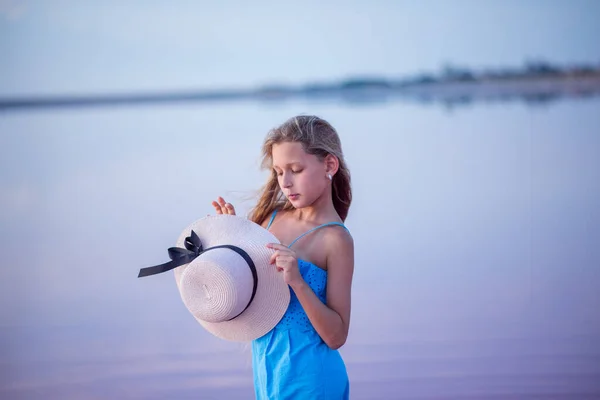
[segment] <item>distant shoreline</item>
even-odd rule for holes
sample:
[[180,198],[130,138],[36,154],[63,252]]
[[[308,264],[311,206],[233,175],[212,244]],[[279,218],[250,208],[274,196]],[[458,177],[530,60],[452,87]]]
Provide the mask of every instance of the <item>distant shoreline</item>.
[[575,98],[600,96],[600,67],[580,66],[562,69],[541,63],[528,65],[525,69],[501,70],[474,72],[465,69],[447,68],[439,75],[424,74],[398,79],[372,78],[352,78],[330,83],[310,83],[298,86],[268,85],[253,89],[197,91],[167,91],[159,92],[58,96],[38,96],[0,98],[0,111],[23,109],[68,107],[80,107],[186,102],[259,101],[282,101],[295,98],[340,100],[355,103],[372,103],[398,98],[420,102],[440,102],[451,105],[480,101],[498,101],[521,100],[534,103],[547,102],[564,97]]

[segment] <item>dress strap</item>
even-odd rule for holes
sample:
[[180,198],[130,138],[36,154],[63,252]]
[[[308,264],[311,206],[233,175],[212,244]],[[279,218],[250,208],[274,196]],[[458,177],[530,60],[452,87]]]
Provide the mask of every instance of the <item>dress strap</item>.
[[316,230],[327,226],[331,226],[335,225],[343,227],[346,231],[350,232],[349,231],[345,225],[339,222],[329,222],[315,227],[304,233],[295,239],[288,247],[289,248],[290,248],[299,240],[303,237]]
[[271,218],[266,229],[268,230],[273,222],[276,214],[277,213],[277,209],[276,208],[272,214]]

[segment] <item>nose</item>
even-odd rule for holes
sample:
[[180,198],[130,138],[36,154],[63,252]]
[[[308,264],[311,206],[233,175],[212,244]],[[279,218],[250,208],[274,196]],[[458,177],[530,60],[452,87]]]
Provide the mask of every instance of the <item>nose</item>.
[[284,188],[288,188],[292,186],[292,182],[291,175],[292,174],[284,173],[282,179],[282,185]]

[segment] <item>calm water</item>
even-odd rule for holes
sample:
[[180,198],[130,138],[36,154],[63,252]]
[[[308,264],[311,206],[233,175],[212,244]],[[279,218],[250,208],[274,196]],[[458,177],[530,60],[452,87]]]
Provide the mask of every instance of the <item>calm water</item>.
[[357,246],[350,336],[342,351],[349,371],[353,399],[579,399],[600,398],[600,135],[600,101],[596,99],[533,108],[517,103],[476,106],[455,110],[401,103],[356,106],[322,103],[183,105],[172,106],[40,111],[0,115],[0,304],[0,398],[13,399],[144,398],[244,399],[253,397],[249,346],[220,340],[205,332],[184,308],[171,275],[136,279],[139,268],[166,261],[167,249],[190,222],[212,212],[210,202],[220,194],[233,202],[241,213],[249,211],[254,193],[266,176],[258,168],[261,141],[268,129],[296,113],[309,112],[324,116],[338,128],[353,177],[355,199],[347,223]]

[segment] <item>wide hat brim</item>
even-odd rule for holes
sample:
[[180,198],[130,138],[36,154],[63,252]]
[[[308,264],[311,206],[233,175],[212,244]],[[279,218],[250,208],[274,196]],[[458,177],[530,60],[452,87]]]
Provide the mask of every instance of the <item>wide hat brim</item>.
[[[270,258],[274,251],[265,246],[269,243],[279,243],[278,239],[272,234],[261,226],[243,217],[231,215],[217,215],[205,217],[194,222],[183,231],[177,241],[177,247],[184,247],[186,237],[190,236],[192,230],[197,234],[204,249],[220,245],[231,245],[243,249],[250,257],[254,263],[257,274],[257,286],[255,295],[251,303],[240,315],[229,321],[217,322],[209,322],[193,316],[207,331],[220,338],[232,341],[248,342],[263,336],[276,326],[286,312],[290,299],[290,290],[283,278],[283,273],[270,263]],[[188,264],[185,264],[174,269],[175,280],[181,295],[182,291],[181,281],[189,268],[202,267],[194,264],[195,260]]]

